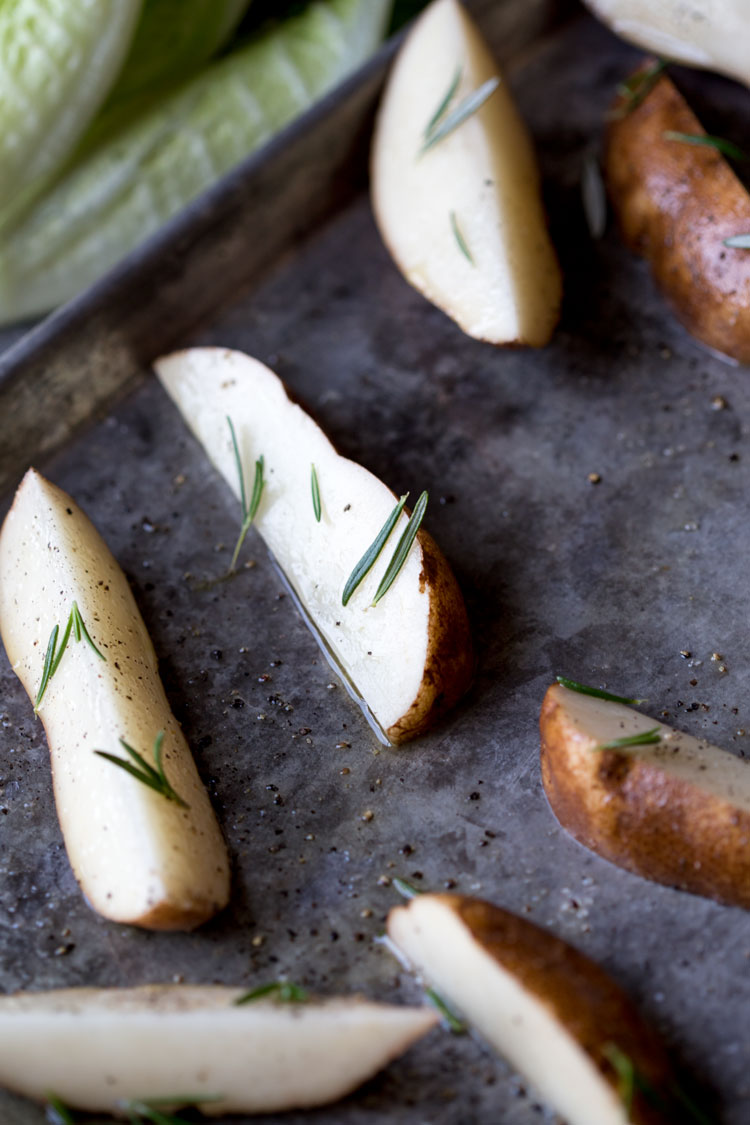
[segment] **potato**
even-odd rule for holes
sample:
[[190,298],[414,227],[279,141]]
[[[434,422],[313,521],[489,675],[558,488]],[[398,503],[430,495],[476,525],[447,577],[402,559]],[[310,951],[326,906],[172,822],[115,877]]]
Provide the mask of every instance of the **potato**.
[[[494,344],[546,345],[558,320],[562,285],[558,263],[547,232],[536,162],[531,141],[506,84],[476,27],[457,0],[435,0],[417,22],[398,55],[382,101],[372,151],[371,181],[373,209],[382,237],[406,280],[457,322],[467,334]],[[449,102],[434,129],[433,137],[467,98],[489,81],[498,83],[482,105],[439,141],[429,146],[430,123],[450,92]]]
[[666,1125],[666,1120],[638,1088],[634,1093],[632,1113],[625,1111],[626,1092],[613,1060],[633,1068],[642,1087],[645,1082],[666,1101],[674,1079],[663,1050],[621,989],[599,967],[569,945],[527,921],[483,901],[458,895],[419,894],[406,905],[393,909],[388,916],[388,936],[412,967],[536,1088],[539,1094],[571,1125]]
[[[58,650],[74,602],[101,658],[83,638],[77,644],[73,634],[37,708],[47,733],[58,816],[71,865],[90,906],[109,919],[155,929],[191,929],[225,907],[229,896],[229,863],[220,830],[177,721],[171,714],[159,677],[154,650],[126,579],[100,536],[73,499],[32,469],[25,475],[0,533],[0,630],[10,662],[32,700],[37,699],[51,630],[59,625]],[[158,732],[164,731],[163,768],[175,793],[189,808],[169,799],[95,753],[97,749],[127,760],[119,739],[123,739],[155,769],[152,754]]]
[[126,1113],[128,1100],[155,1101],[163,1113],[173,1098],[175,1107],[195,1103],[205,1114],[268,1113],[323,1104],[341,1098],[377,1072],[435,1025],[439,1017],[428,1008],[396,1007],[355,998],[285,1004],[263,999],[237,1006],[244,990],[221,986],[153,985],[127,989],[75,989],[12,995],[0,998],[0,1085],[40,1102],[53,1094],[69,1107],[98,1112]]
[[605,171],[609,193],[625,240],[631,248],[647,258],[657,284],[688,331],[704,344],[743,363],[750,363],[750,251],[727,247],[724,238],[750,232],[750,196],[717,149],[668,139],[664,132],[704,135],[702,127],[670,79],[662,76],[640,104],[626,112],[626,102],[621,98],[616,109],[623,115],[611,121],[605,141]]
[[617,0],[584,0],[590,9],[617,34],[647,50],[677,62],[725,74],[745,84],[750,84],[750,58],[747,47],[750,30],[750,7],[745,0],[694,0]]
[[[403,513],[377,562],[345,606],[341,601],[347,579],[394,509],[395,495],[365,468],[338,455],[322,431],[302,409],[290,401],[280,380],[259,362],[240,353],[218,348],[196,348],[160,359],[155,365],[159,378],[220,473],[239,497],[240,480],[227,418],[231,418],[250,494],[251,467],[263,456],[265,483],[254,523],[291,584],[314,631],[389,742],[401,743],[420,734],[460,698],[469,684],[474,664],[466,610],[454,577],[433,539],[421,529],[393,586],[375,606],[372,599],[407,521]],[[322,519],[316,520],[311,483],[313,465],[319,488]]]
[[[547,797],[559,821],[577,840],[619,866],[653,880],[729,904],[750,908],[750,764],[717,747],[675,730],[628,707],[553,685],[547,690],[540,718],[542,778]],[[596,749],[609,741],[650,731],[659,733],[658,743],[608,750]]]

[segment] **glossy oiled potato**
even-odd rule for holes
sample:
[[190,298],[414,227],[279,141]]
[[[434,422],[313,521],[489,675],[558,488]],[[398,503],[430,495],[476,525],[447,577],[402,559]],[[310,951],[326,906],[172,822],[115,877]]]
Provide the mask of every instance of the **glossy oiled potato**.
[[657,284],[688,331],[706,345],[743,363],[750,363],[750,251],[724,246],[724,238],[750,232],[750,197],[718,149],[667,138],[665,132],[704,135],[704,129],[670,79],[662,75],[641,103],[629,109],[626,98],[619,99],[606,136],[605,169],[609,193],[624,237],[630,247],[647,258]]

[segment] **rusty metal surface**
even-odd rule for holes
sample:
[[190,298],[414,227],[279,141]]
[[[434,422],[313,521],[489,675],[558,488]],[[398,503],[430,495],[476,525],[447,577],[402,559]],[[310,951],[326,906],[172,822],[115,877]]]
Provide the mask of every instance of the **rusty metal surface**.
[[[750,389],[746,375],[698,349],[667,313],[643,266],[623,249],[613,228],[599,244],[588,240],[577,179],[612,89],[636,55],[585,18],[540,42],[513,72],[512,81],[540,151],[553,229],[567,280],[563,322],[551,346],[541,352],[500,351],[469,340],[401,280],[379,240],[365,196],[358,196],[249,289],[179,340],[239,346],[271,364],[318,417],[340,449],[382,476],[396,490],[431,491],[427,524],[453,565],[466,595],[480,652],[477,679],[468,699],[439,730],[400,752],[384,750],[332,675],[251,532],[245,551],[256,562],[229,584],[200,588],[225,568],[238,526],[238,509],[154,380],[146,377],[104,418],[38,467],[73,494],[96,522],[129,576],[158,651],[164,681],[220,816],[234,864],[233,903],[223,915],[193,935],[150,934],[104,922],[87,910],[69,870],[54,813],[44,737],[5,660],[0,667],[0,985],[4,989],[182,980],[250,983],[284,975],[326,994],[353,989],[399,1001],[417,999],[419,992],[375,939],[396,896],[384,878],[399,874],[427,888],[449,884],[514,909],[570,941],[610,970],[662,1032],[676,1059],[713,1089],[724,1125],[744,1125],[750,1117],[750,916],[644,881],[589,855],[560,829],[546,803],[539,778],[537,717],[544,689],[557,672],[649,698],[648,709],[743,755],[750,750],[748,601]],[[284,1118],[290,1122],[532,1125],[550,1119],[505,1065],[473,1041],[436,1033],[339,1107]],[[41,1111],[5,1096],[0,1111],[9,1125],[37,1125]],[[742,108],[748,94],[726,84],[722,95]]]

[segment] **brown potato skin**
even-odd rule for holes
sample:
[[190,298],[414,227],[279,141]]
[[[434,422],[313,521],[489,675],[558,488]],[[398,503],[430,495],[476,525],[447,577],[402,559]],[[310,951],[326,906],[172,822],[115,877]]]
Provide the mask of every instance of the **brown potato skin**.
[[615,102],[615,115],[605,137],[604,169],[609,193],[625,241],[633,250],[648,259],[655,280],[677,316],[690,333],[705,344],[743,363],[750,363],[750,251],[726,247],[722,241],[729,236],[750,232],[750,197],[724,157],[714,148],[664,139],[664,131],[704,135],[704,129],[670,79],[663,75],[641,103],[627,113],[624,98]]
[[413,739],[438,722],[461,698],[469,688],[473,676],[474,664],[473,647],[468,617],[461,591],[450,567],[435,541],[426,531],[420,530],[416,538],[422,552],[421,588],[428,587],[430,591],[430,609],[428,621],[428,647],[423,677],[416,697],[406,713],[386,731],[387,738],[396,745]]
[[726,904],[750,908],[750,814],[627,753],[615,751],[595,752],[569,720],[560,694],[565,690],[554,684],[547,690],[540,716],[542,782],[549,802],[560,823],[577,841],[619,866],[649,879]]
[[[603,1052],[607,1044],[614,1044],[630,1058],[638,1074],[647,1080],[655,1090],[667,1090],[674,1085],[674,1073],[661,1042],[641,1017],[625,992],[597,964],[559,938],[529,921],[482,900],[466,896],[445,894],[434,896],[455,913],[481,947],[504,969],[513,975],[524,988],[538,998],[586,1052],[609,1083],[617,1089],[617,1075]],[[667,1118],[640,1095],[636,1094],[630,1119],[633,1125],[665,1125]]]

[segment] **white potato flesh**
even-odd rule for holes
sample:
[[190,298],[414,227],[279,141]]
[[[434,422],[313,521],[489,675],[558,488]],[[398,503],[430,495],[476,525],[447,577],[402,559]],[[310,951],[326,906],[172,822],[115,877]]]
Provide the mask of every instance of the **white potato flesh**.
[[[160,929],[188,929],[204,921],[228,903],[229,864],[221,833],[182,732],[169,707],[159,676],[155,652],[124,575],[93,525],[72,499],[34,470],[28,470],[0,532],[0,630],[11,665],[33,701],[39,689],[51,630],[59,624],[61,640],[74,600],[93,641],[106,659],[99,659],[86,642],[71,639],[39,706],[50,750],[56,806],[70,862],[90,906],[109,919]],[[155,737],[164,730],[163,763],[169,783],[190,808],[184,809],[93,752],[97,749],[126,758],[118,739],[124,739],[152,764]]]
[[661,737],[658,743],[633,746],[620,751],[674,779],[692,786],[746,812],[750,812],[750,766],[748,762],[708,742],[677,730],[627,706],[570,690],[558,685],[554,690],[556,698],[564,710],[570,748],[575,751],[592,752],[597,746],[657,729]]
[[[400,51],[387,84],[378,119],[372,153],[371,177],[373,206],[382,237],[407,280],[458,323],[467,334],[497,344],[546,344],[558,319],[561,294],[560,270],[548,234],[540,192],[539,175],[531,141],[505,82],[478,31],[457,0],[435,0],[418,21]],[[427,151],[421,152],[427,127],[457,72],[461,75],[449,112],[486,81],[498,77],[499,85],[480,109]]]
[[244,990],[219,986],[165,985],[122,990],[79,989],[18,994],[0,998],[0,1085],[41,1102],[51,1093],[73,1108],[98,1112],[121,1112],[127,1100],[175,1099],[175,1106],[195,1103],[205,1114],[273,1112],[334,1102],[368,1079],[437,1024],[437,1016],[431,1009],[390,1006],[353,998],[290,1005],[261,999],[238,1007],[234,1002]]
[[558,1111],[569,1125],[627,1125],[628,1116],[619,1097],[586,1052],[558,1020],[543,996],[529,991],[487,951],[453,910],[438,898],[429,895],[416,897],[406,906],[390,911],[387,933],[411,966],[534,1086],[541,1097]]
[[[254,523],[296,593],[320,638],[386,737],[398,742],[392,732],[417,701],[428,677],[434,597],[430,582],[424,579],[423,549],[419,539],[413,544],[398,578],[376,607],[372,605],[374,595],[408,520],[403,513],[373,568],[344,607],[341,595],[352,571],[394,509],[397,497],[377,478],[361,466],[339,455],[323,432],[301,408],[291,402],[280,379],[264,365],[241,353],[218,348],[195,348],[160,359],[154,364],[159,378],[219,472],[240,499],[239,475],[227,418],[233,421],[250,498],[256,459],[264,458],[264,490]],[[318,524],[314,515],[310,466],[315,465],[321,499],[322,517]]]
[[660,56],[695,67],[717,71],[750,85],[750,54],[747,49],[750,38],[750,6],[746,0],[660,0],[659,4],[651,0],[585,0],[590,9],[618,35]]

